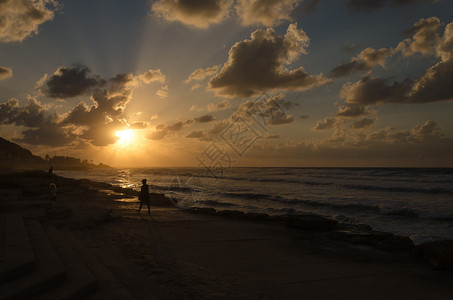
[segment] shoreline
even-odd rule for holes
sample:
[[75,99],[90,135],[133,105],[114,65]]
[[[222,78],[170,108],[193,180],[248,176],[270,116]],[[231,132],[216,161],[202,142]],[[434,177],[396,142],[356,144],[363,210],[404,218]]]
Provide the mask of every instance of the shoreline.
[[[44,223],[75,234],[91,249],[103,257],[104,262],[123,283],[138,298],[145,298],[149,294],[162,298],[250,298],[286,296],[290,298],[305,296],[312,299],[320,299],[329,294],[325,291],[309,287],[319,285],[335,290],[346,298],[366,294],[367,289],[376,289],[375,284],[384,289],[377,295],[396,295],[400,293],[388,280],[395,275],[402,286],[418,282],[419,286],[413,287],[413,295],[427,294],[435,285],[438,292],[452,292],[451,281],[453,274],[451,270],[433,270],[427,263],[415,260],[410,254],[418,247],[411,246],[407,238],[374,231],[367,225],[347,225],[316,215],[290,215],[274,217],[263,214],[250,214],[228,210],[218,211],[206,208],[183,209],[171,207],[170,202],[151,206],[151,215],[136,213],[138,191],[113,186],[107,183],[95,182],[85,179],[71,179],[35,171],[2,176],[2,194],[6,190],[16,190],[16,194],[10,191],[9,200],[0,202],[4,209],[6,202],[27,203],[31,206],[19,210],[33,214],[31,202],[45,202],[50,179],[57,184],[57,201],[48,207]],[[147,278],[150,287],[142,287],[140,278]],[[268,286],[272,278],[278,283]],[[416,279],[422,273],[427,279]],[[352,288],[357,282],[364,285]],[[122,274],[121,270],[126,270],[129,275]],[[26,180],[28,184],[22,185],[21,180]]]

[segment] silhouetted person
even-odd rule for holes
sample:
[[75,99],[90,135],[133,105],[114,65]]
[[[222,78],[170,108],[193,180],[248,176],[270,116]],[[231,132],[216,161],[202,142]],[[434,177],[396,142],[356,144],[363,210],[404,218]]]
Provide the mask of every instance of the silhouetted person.
[[56,201],[56,197],[57,189],[55,184],[53,183],[51,183],[50,186],[50,200],[55,201]]
[[51,166],[48,171],[49,175],[53,175],[53,166]]
[[144,203],[146,203],[146,204],[148,208],[148,214],[150,214],[149,194],[149,188],[147,184],[146,183],[147,180],[143,178],[142,183],[141,190],[139,195],[140,205],[138,211],[139,212],[140,212]]

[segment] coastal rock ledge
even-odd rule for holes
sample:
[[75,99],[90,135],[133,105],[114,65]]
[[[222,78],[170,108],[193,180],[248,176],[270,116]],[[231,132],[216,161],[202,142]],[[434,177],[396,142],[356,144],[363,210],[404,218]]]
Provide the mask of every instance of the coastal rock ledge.
[[418,259],[425,261],[429,263],[433,266],[438,269],[453,269],[453,240],[446,240],[442,241],[438,241],[430,242],[423,243],[417,246],[413,250],[413,255]]

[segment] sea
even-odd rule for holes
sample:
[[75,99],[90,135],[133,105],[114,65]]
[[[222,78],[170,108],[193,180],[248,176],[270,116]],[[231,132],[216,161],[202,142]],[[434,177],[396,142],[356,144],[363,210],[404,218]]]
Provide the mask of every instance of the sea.
[[258,212],[273,215],[304,213],[315,213],[335,219],[341,223],[371,225],[373,229],[410,237],[417,244],[429,241],[453,239],[453,168],[310,168],[233,167],[224,170],[222,174],[212,174],[201,168],[160,168],[108,169],[84,171],[55,171],[58,175],[74,178],[84,178],[139,190],[142,179],[146,178],[150,187],[150,192],[163,193],[180,206],[212,207],[218,210],[238,210],[246,212]]

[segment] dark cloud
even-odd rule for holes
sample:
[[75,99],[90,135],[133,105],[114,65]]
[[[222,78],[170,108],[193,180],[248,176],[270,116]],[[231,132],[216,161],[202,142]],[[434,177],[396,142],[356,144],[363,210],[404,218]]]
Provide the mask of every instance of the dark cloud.
[[299,118],[304,120],[309,118],[309,116],[307,115],[302,115],[300,116],[299,117]]
[[[236,12],[241,20],[242,24],[247,26],[252,25],[262,25],[271,27],[285,20],[291,20],[290,16],[296,5],[302,1],[298,0],[237,0],[237,3],[235,7]],[[307,11],[314,8],[318,1],[311,1],[311,3],[306,6]]]
[[147,124],[144,122],[135,122],[131,124],[130,125],[130,129],[143,129],[147,128]]
[[321,75],[314,76],[307,73],[302,67],[292,70],[288,70],[284,67],[299,57],[302,53],[306,53],[306,48],[309,43],[308,36],[301,30],[297,30],[297,24],[290,24],[287,30],[287,33],[283,36],[277,35],[274,30],[270,29],[264,30],[260,29],[255,31],[251,34],[251,39],[238,42],[230,49],[228,61],[224,65],[219,73],[210,79],[210,88],[215,90],[217,94],[229,96],[249,96],[256,95],[267,89],[296,90],[306,90],[330,82]]
[[12,77],[13,73],[11,68],[0,66],[0,80],[3,80],[7,78]]
[[90,71],[87,66],[79,65],[74,65],[71,67],[61,67],[45,82],[46,86],[43,88],[46,95],[53,98],[61,98],[74,97],[79,95],[88,94],[104,83],[98,76],[91,76]]
[[360,10],[369,12],[376,9],[380,8],[388,4],[398,6],[403,6],[412,5],[418,3],[433,3],[438,0],[349,0],[346,5],[346,6],[352,10],[360,11]]
[[47,123],[36,129],[29,129],[22,132],[23,137],[14,139],[15,141],[20,142],[26,143],[32,145],[45,145],[55,147],[59,147],[67,145],[74,141],[76,137],[69,129],[60,127],[57,123]]
[[38,34],[38,26],[45,22],[53,19],[55,11],[57,10],[59,6],[58,1],[52,0],[38,0],[34,1],[24,0],[2,0],[0,3],[0,41],[5,42],[10,42],[21,41],[25,38],[34,34]]
[[221,23],[229,14],[229,9],[234,1],[228,0],[199,0],[195,1],[189,0],[158,0],[152,4],[152,11],[158,16],[168,21],[172,22],[177,21],[189,26],[200,28],[206,28],[213,24]]
[[14,124],[18,126],[33,127],[39,127],[51,123],[55,122],[56,117],[54,115],[50,116],[45,116],[45,111],[41,103],[33,98],[29,98],[27,105],[21,106],[19,105],[19,101],[13,98],[4,103],[0,103],[0,124]]
[[201,123],[205,123],[215,121],[215,117],[211,115],[205,115],[198,117],[194,118],[194,120]]
[[385,62],[387,58],[393,54],[393,51],[385,48],[382,48],[377,50],[370,48],[366,48],[350,61],[351,62],[344,63],[334,68],[328,75],[329,77],[336,78],[353,74],[357,72],[371,70],[374,66],[378,65],[385,66]]
[[273,158],[277,155],[288,160],[293,159],[297,163],[311,163],[314,159],[318,165],[335,166],[354,166],[358,165],[363,166],[364,160],[368,166],[396,165],[401,166],[449,166],[453,164],[452,152],[453,154],[453,140],[444,136],[439,127],[434,121],[426,121],[423,125],[417,125],[411,129],[382,128],[368,133],[361,131],[337,131],[329,138],[321,140],[309,140],[297,143],[278,143],[273,145],[261,143],[257,143],[247,152],[252,156],[260,159]]

